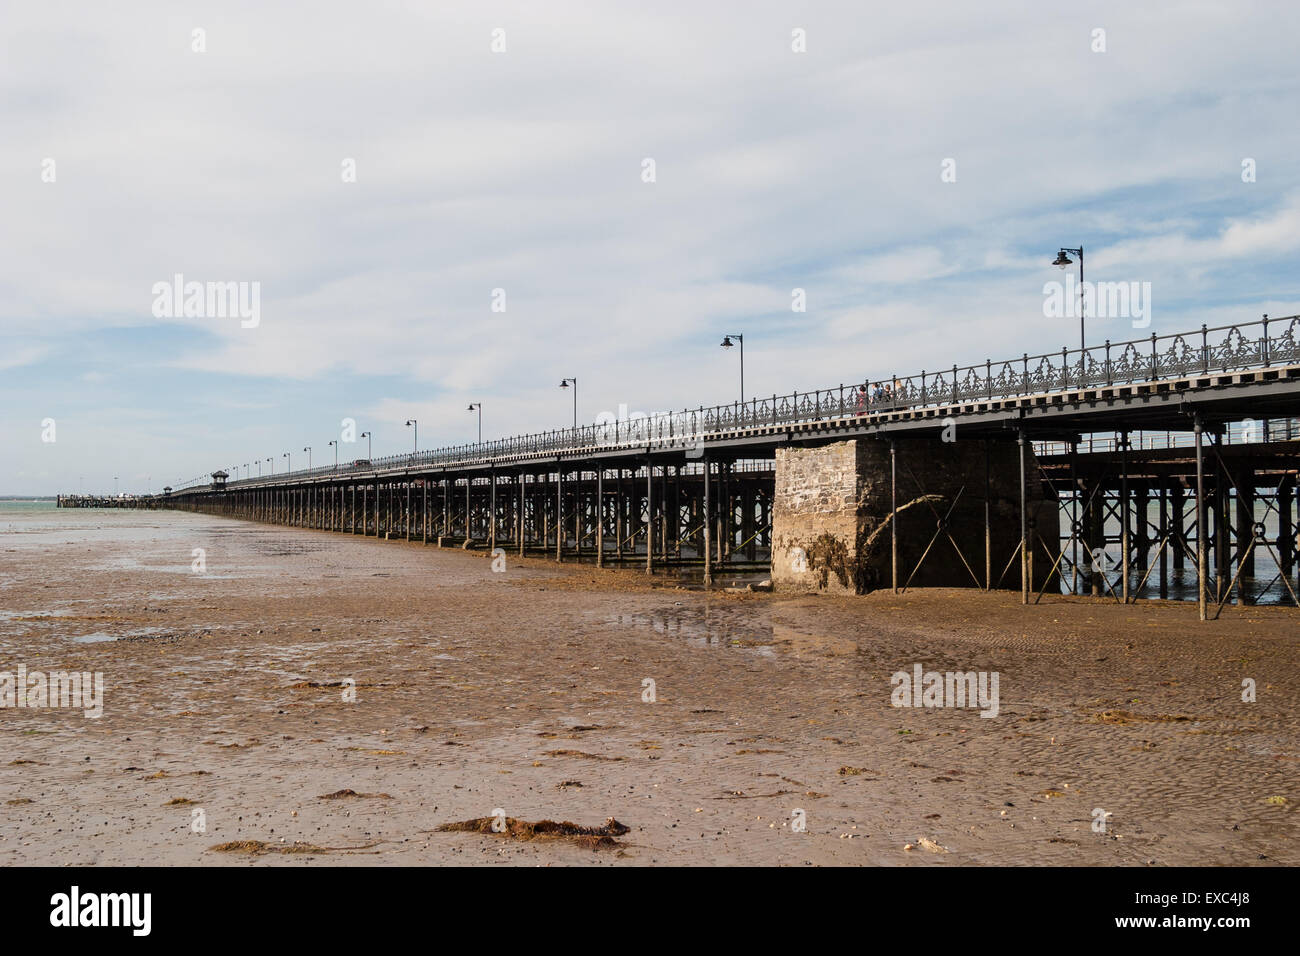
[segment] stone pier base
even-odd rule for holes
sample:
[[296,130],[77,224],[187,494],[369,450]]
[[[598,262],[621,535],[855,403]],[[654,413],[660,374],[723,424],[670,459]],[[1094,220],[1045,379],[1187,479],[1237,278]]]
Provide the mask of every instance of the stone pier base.
[[[990,509],[989,550],[993,588],[1020,589],[1020,561],[1015,556],[1020,536],[1019,448],[1015,441],[992,442],[910,439],[897,442],[897,584],[915,587],[984,587],[986,578],[985,477],[987,452]],[[815,448],[777,449],[773,519],[772,580],[776,589],[860,593],[891,586],[891,469],[889,441],[855,439]],[[1046,580],[1059,549],[1059,516],[1056,500],[1041,481],[1031,448],[1026,455],[1026,482],[1032,553],[1031,578],[1035,592]],[[940,517],[949,519],[935,538]]]

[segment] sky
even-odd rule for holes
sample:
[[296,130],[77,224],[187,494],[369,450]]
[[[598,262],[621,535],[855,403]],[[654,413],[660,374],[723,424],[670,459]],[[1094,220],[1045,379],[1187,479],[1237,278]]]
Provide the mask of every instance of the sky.
[[[724,333],[744,334],[746,396],[781,394],[1077,345],[1078,319],[1045,315],[1043,284],[1063,279],[1051,263],[1061,246],[1085,248],[1086,279],[1150,283],[1149,327],[1123,317],[1090,319],[1089,343],[1300,314],[1300,59],[1300,5],[1283,2],[1088,3],[632,2],[148,2],[93,4],[46,1],[5,7],[0,43],[0,495],[150,491],[247,462],[248,472],[330,462],[346,418],[373,435],[373,457],[412,449],[415,418],[421,450],[475,440],[479,401],[485,439],[568,426],[574,401],[560,379],[577,377],[578,420],[730,402],[739,397],[739,350],[718,347]],[[256,320],[158,301],[177,274],[187,283],[235,283],[257,302]],[[370,455],[363,440],[338,445],[341,461]]]

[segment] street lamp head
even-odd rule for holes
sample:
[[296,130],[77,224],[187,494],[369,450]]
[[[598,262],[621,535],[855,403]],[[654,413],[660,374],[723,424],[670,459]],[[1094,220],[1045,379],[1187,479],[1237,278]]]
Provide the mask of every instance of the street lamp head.
[[1063,270],[1068,266],[1072,264],[1072,261],[1063,248],[1059,253],[1057,259],[1051,264],[1058,266]]
[[730,335],[726,335],[720,345],[720,347],[730,349],[733,345]]
[[569,386],[569,379],[563,379],[560,384],[559,387],[566,390]]

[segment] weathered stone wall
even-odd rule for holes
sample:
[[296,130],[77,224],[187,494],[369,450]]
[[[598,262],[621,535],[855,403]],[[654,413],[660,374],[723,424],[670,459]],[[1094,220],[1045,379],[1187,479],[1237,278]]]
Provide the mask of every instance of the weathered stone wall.
[[[890,585],[890,455],[887,441],[851,440],[815,448],[777,449],[773,529],[772,581],[781,589],[862,593]],[[898,441],[898,580],[913,587],[983,587],[985,572],[985,443],[977,441],[902,440]],[[1020,530],[1018,445],[1014,442],[994,442],[987,446],[990,479],[992,575],[995,585],[1018,547]],[[1028,492],[1035,589],[1045,581],[1059,545],[1059,518],[1056,502],[1038,479],[1032,452],[1027,457]],[[1021,583],[1018,559],[1001,579],[1002,588],[1018,589]],[[948,521],[925,555],[939,521],[935,514]]]
[[778,448],[776,452],[773,520],[772,577],[774,587],[861,593],[871,588],[858,581],[857,547],[862,524],[859,513],[860,441],[852,440],[814,448]]

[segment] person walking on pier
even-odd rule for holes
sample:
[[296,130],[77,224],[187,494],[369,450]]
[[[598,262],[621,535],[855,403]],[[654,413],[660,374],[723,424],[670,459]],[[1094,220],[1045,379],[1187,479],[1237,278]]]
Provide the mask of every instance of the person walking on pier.
[[866,383],[860,385],[855,398],[855,410],[857,415],[862,415],[866,413],[869,397]]

